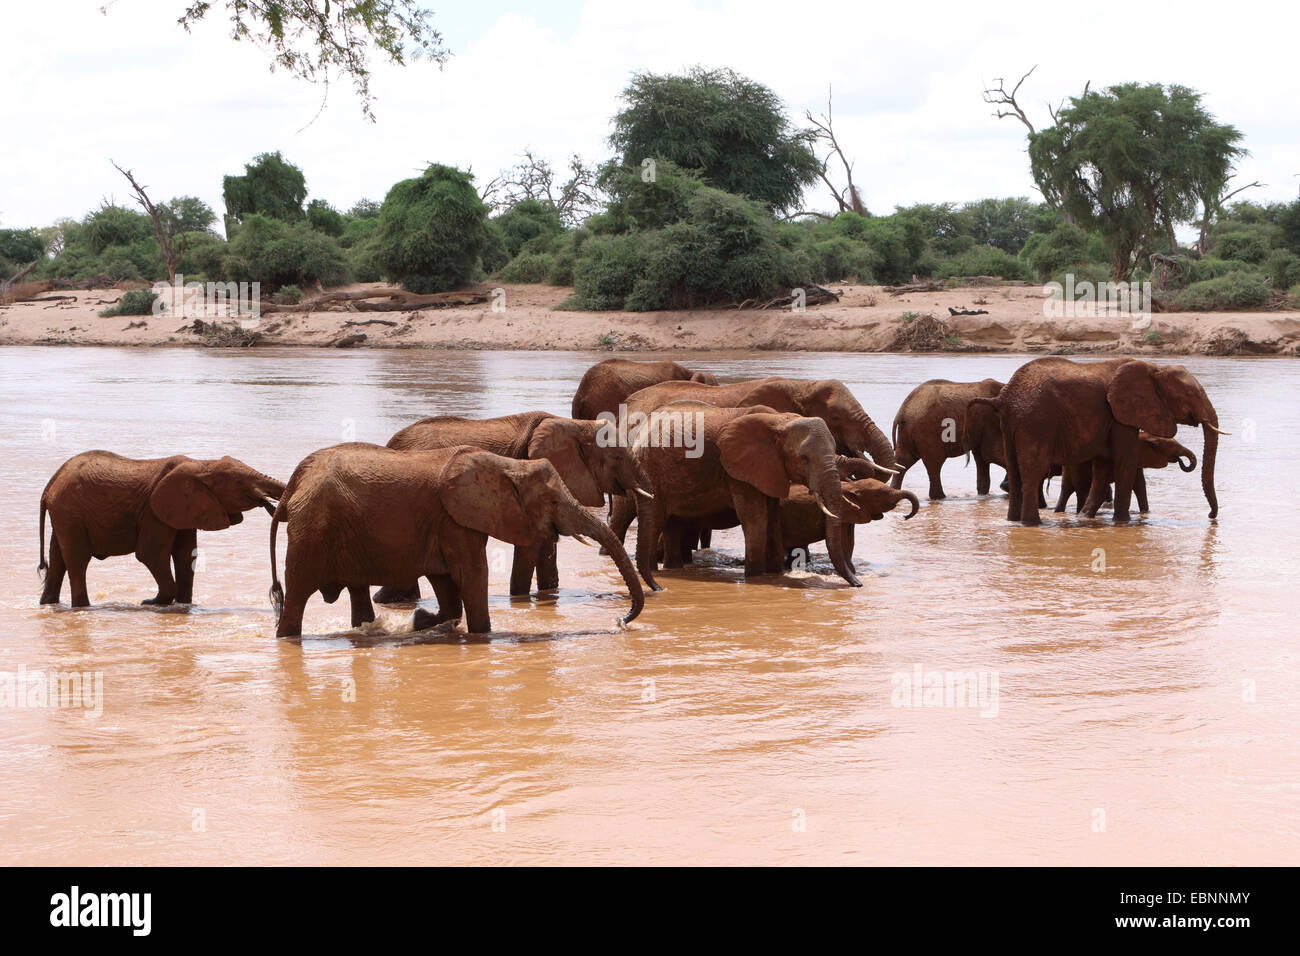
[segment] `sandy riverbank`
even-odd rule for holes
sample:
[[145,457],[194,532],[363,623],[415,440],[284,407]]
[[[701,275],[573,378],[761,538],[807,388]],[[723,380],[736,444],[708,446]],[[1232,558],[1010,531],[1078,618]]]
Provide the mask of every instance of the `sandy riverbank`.
[[[1146,327],[1135,328],[1131,317],[1051,318],[1045,316],[1043,291],[1038,285],[1008,284],[893,296],[874,286],[831,286],[844,294],[838,303],[810,307],[804,312],[716,309],[650,313],[558,311],[552,308],[572,293],[570,289],[540,285],[505,285],[505,310],[494,311],[489,303],[410,313],[334,311],[265,314],[257,327],[259,343],[290,346],[404,348],[525,349],[609,349],[614,351],[713,350],[903,351],[1112,352],[1163,354],[1300,354],[1300,310],[1232,313],[1157,313]],[[53,345],[162,346],[214,344],[212,338],[189,330],[190,319],[173,316],[99,317],[98,312],[122,294],[117,289],[69,292],[76,300],[17,303],[0,307],[0,345]],[[987,315],[951,316],[949,309],[986,310]]]

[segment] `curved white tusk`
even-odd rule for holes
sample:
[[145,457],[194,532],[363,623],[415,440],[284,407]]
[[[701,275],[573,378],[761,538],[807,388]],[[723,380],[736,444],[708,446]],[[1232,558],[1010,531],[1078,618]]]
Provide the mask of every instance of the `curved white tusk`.
[[832,512],[823,504],[819,501],[819,505],[823,513],[829,517],[833,518],[838,520],[838,516]]
[[1224,431],[1213,425],[1207,422],[1203,422],[1202,425],[1207,428],[1220,435],[1229,436],[1231,435],[1231,433]]
[[577,541],[586,546],[594,548],[598,546],[580,534],[575,534],[571,536]]
[[641,488],[638,487],[634,489],[637,494],[641,495],[646,498],[653,500],[655,495]]
[[872,466],[878,471],[890,474],[892,475],[901,474],[900,470],[887,467],[872,463]]

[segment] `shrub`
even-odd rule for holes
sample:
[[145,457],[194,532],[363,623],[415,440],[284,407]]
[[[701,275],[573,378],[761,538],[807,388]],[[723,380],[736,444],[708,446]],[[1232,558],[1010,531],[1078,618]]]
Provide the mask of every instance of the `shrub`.
[[593,310],[621,309],[644,267],[644,260],[638,249],[638,239],[633,236],[596,237],[586,243],[581,256],[574,265],[575,307]]
[[1231,272],[1240,270],[1240,263],[1234,263],[1215,257],[1207,257],[1190,261],[1187,276],[1187,283],[1199,282],[1219,277]]
[[526,242],[545,235],[558,235],[565,230],[553,205],[529,198],[516,204],[493,221],[499,231],[508,256],[513,258],[519,255]]
[[307,206],[306,211],[307,221],[312,228],[327,235],[337,238],[341,237],[345,232],[346,224],[344,217],[327,202],[320,198],[312,200]]
[[45,242],[35,229],[20,230],[16,229],[0,229],[0,258],[12,263],[26,265],[40,258],[45,253]]
[[302,285],[317,282],[324,284],[338,284],[347,278],[347,261],[337,241],[312,229],[305,221],[291,224],[253,213],[245,219],[229,248],[223,270],[229,279],[262,282],[272,290],[287,284]]
[[1025,263],[1015,256],[991,246],[980,246],[947,260],[940,260],[933,273],[937,278],[948,278],[954,276],[972,276],[987,275],[1016,280],[1027,279],[1029,275]]
[[1262,273],[1250,271],[1236,271],[1216,278],[1193,283],[1186,288],[1175,293],[1170,298],[1168,305],[1176,311],[1217,311],[1257,307],[1270,302],[1272,292],[1268,282]]
[[281,287],[272,297],[272,301],[278,304],[282,304],[289,305],[301,302],[303,295],[299,286],[290,284]]
[[102,317],[147,315],[153,313],[153,305],[158,296],[149,289],[134,289],[124,293],[117,303],[97,313]]
[[1089,236],[1079,225],[1067,222],[1060,222],[1049,233],[1032,235],[1021,252],[1037,278],[1042,279],[1072,270],[1070,267],[1080,265],[1089,259]]
[[1290,303],[1293,307],[1300,308],[1300,283],[1298,283],[1291,287],[1288,292],[1288,298]]
[[556,264],[554,255],[540,253],[523,253],[513,259],[502,269],[498,272],[498,278],[505,282],[522,283],[540,283],[546,281]]
[[812,280],[818,282],[831,282],[852,279],[859,283],[874,283],[874,270],[879,261],[879,255],[864,242],[856,242],[844,236],[833,236],[811,244],[805,249],[799,251],[807,255]]
[[229,251],[228,242],[211,232],[190,232],[185,234],[185,248],[181,259],[177,265],[177,273],[190,277],[215,281],[224,277],[223,262]]
[[381,208],[374,249],[378,266],[391,278],[417,294],[453,290],[471,281],[480,265],[480,257],[487,241],[486,207],[479,198],[469,175],[451,167],[433,164],[419,177],[402,181],[391,187]]
[[1268,256],[1269,245],[1261,231],[1257,229],[1248,230],[1243,229],[1219,235],[1214,248],[1215,255],[1223,259],[1249,263],[1260,263]]
[[1262,267],[1264,274],[1269,277],[1274,288],[1284,290],[1300,281],[1300,257],[1285,249],[1275,249],[1269,254]]

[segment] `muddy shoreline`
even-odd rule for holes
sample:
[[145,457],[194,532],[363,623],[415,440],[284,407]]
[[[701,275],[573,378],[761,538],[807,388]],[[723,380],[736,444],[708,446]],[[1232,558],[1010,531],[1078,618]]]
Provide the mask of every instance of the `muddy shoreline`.
[[[504,285],[504,309],[495,310],[491,303],[406,313],[339,311],[265,313],[253,330],[193,331],[190,319],[172,315],[100,318],[98,312],[122,293],[117,290],[78,291],[74,300],[16,303],[0,307],[0,345],[160,346],[274,346],[499,350],[573,350],[714,352],[719,351],[945,352],[1088,354],[1117,352],[1142,355],[1300,355],[1300,310],[1221,313],[1158,313],[1138,322],[1129,316],[1050,317],[1041,285],[1009,283],[891,296],[879,286],[832,286],[843,295],[838,303],[810,307],[803,313],[726,308],[644,313],[570,311],[555,309],[573,290],[541,285]],[[981,311],[976,315],[953,315],[953,311]]]

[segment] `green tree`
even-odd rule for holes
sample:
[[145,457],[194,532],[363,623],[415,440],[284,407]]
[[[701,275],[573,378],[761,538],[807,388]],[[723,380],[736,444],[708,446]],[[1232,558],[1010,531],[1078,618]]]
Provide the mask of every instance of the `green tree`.
[[[431,14],[414,0],[312,0],[225,0],[232,40],[248,40],[271,51],[273,66],[285,69],[297,78],[315,81],[337,74],[351,79],[361,101],[363,114],[373,121],[370,62],[372,47],[392,62],[401,65],[408,59],[428,58],[441,65],[450,54],[429,22]],[[177,22],[188,31],[208,14],[214,0],[193,0]]]
[[1127,83],[1099,91],[1086,91],[1057,112],[1055,125],[1029,135],[1032,174],[1046,198],[1081,225],[1101,232],[1111,250],[1115,280],[1126,280],[1157,238],[1174,247],[1174,223],[1191,221],[1208,185],[1227,182],[1236,159],[1245,153],[1237,144],[1241,137],[1234,127],[1218,124],[1200,103],[1201,95],[1185,86]]
[[346,223],[344,216],[336,210],[324,199],[316,198],[307,205],[306,216],[309,225],[316,230],[337,238],[344,234]]
[[173,234],[208,231],[216,220],[216,214],[209,205],[199,198],[191,196],[181,196],[172,199],[159,207],[159,212],[164,224]]
[[544,234],[557,235],[563,232],[564,228],[557,211],[551,204],[533,199],[526,199],[517,203],[493,221],[498,229],[507,254],[511,258],[516,257],[526,242]]
[[480,257],[487,240],[487,207],[480,199],[469,174],[448,166],[432,163],[420,177],[400,181],[390,189],[382,205],[372,248],[378,267],[389,277],[417,294],[453,290],[471,281],[480,266]]
[[242,176],[228,175],[223,178],[223,197],[226,209],[225,222],[227,235],[230,239],[247,216],[257,214],[292,223],[304,218],[303,203],[307,193],[304,173],[300,168],[284,160],[279,151],[260,154],[245,166],[245,172]]
[[636,73],[621,96],[626,105],[614,118],[610,143],[620,154],[623,168],[640,170],[644,160],[669,161],[685,169],[698,171],[707,184],[731,193],[747,196],[774,210],[796,209],[805,188],[816,180],[822,167],[810,146],[816,139],[813,131],[792,128],[781,101],[769,88],[726,69],[712,70],[696,67],[685,76]]

